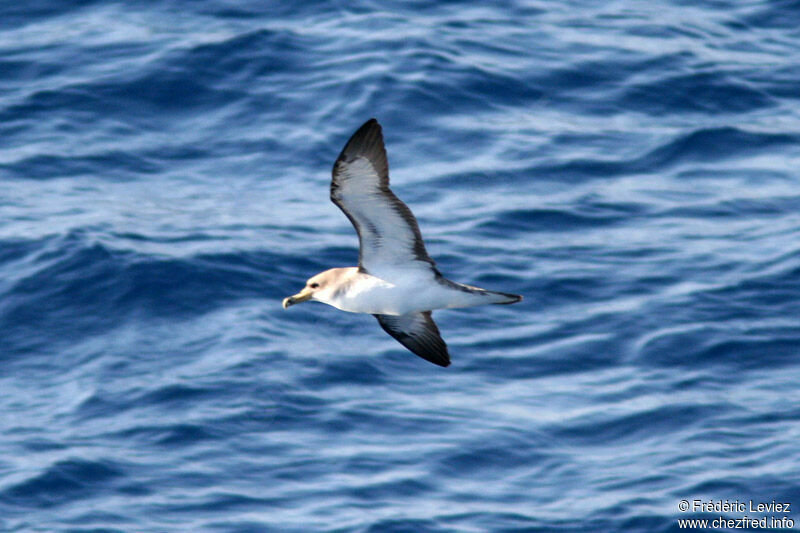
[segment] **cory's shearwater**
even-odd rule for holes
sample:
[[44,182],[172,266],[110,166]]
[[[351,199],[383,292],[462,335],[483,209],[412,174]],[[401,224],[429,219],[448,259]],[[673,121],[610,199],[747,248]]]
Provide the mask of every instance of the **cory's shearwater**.
[[431,315],[432,310],[475,306],[487,304],[510,304],[522,300],[519,295],[490,291],[451,281],[443,277],[427,253],[416,219],[410,210],[389,188],[388,165],[381,128],[376,119],[371,119],[359,128],[347,143],[334,164],[330,193],[331,199],[344,213],[355,227],[360,243],[358,267],[333,268],[311,277],[299,293],[283,300],[283,308],[309,300],[322,302],[344,311],[373,314],[384,330],[415,354],[437,365],[447,366],[451,363],[448,350]]

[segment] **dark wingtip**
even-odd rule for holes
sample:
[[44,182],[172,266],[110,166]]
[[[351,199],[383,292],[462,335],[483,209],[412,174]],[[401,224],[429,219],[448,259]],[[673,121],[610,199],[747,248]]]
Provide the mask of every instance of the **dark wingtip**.
[[360,157],[368,159],[374,167],[384,184],[388,185],[388,164],[381,126],[375,118],[371,118],[362,125],[350,138],[345,145],[338,157],[334,165],[333,172],[335,177],[338,165],[342,162],[348,162]]
[[[381,126],[375,118],[371,118],[362,125],[349,139],[337,159],[337,164],[341,161],[350,161],[358,157],[364,157],[370,160],[380,174],[385,177],[388,177],[388,166]],[[334,165],[334,173],[336,169],[336,165]]]
[[351,137],[347,144],[356,143],[360,141],[363,142],[368,137],[377,135],[380,139],[368,139],[372,141],[380,140],[381,144],[383,142],[382,135],[382,129],[376,118],[371,118],[361,125]]
[[434,353],[429,352],[431,351],[423,352],[411,350],[413,353],[432,363],[441,367],[446,367],[450,366],[451,362],[449,351],[443,340],[442,345],[438,347],[438,351]]
[[411,350],[413,353],[430,362],[441,367],[446,367],[450,366],[451,362],[449,355],[449,353],[441,354],[437,354],[437,357],[433,357],[428,353],[424,355],[415,351]]
[[370,118],[360,126],[352,136],[348,143],[352,142],[355,140],[362,139],[367,136],[376,134],[380,136],[382,141],[382,128],[378,121],[374,118]]
[[412,353],[432,363],[441,367],[448,367],[451,363],[449,352],[445,343],[441,340],[441,346],[438,346],[435,352],[428,350],[423,350],[413,349],[412,347],[405,345]]

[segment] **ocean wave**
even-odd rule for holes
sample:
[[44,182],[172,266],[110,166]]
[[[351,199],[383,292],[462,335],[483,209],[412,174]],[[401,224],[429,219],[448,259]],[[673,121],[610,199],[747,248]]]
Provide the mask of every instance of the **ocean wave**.
[[[797,499],[796,396],[800,261],[797,181],[798,135],[797,2],[617,4],[580,1],[530,5],[454,3],[260,5],[177,1],[165,4],[47,3],[8,6],[0,24],[0,310],[0,530],[425,531],[676,531],[679,499]],[[384,126],[394,191],[412,207],[437,266],[447,278],[525,296],[518,305],[435,311],[454,363],[445,371],[409,354],[368,316],[345,313],[313,302],[283,310],[280,302],[321,269],[357,264],[357,235],[328,197],[331,165],[351,132],[372,116]]]

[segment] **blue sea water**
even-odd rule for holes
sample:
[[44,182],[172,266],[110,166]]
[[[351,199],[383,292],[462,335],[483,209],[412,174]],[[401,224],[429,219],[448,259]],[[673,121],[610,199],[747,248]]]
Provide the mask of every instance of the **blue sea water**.
[[[791,512],[766,514],[800,521],[800,4],[794,0],[428,2],[36,1],[0,6],[0,531],[254,531],[393,532],[678,531],[678,518],[739,518],[750,513],[680,512],[680,500],[788,502]],[[450,279],[526,296],[521,304],[436,312],[435,316],[454,360],[447,370],[406,352],[370,318],[311,303],[283,310],[279,302],[320,270],[357,262],[357,238],[348,221],[327,198],[332,163],[350,134],[371,116],[383,124],[395,191],[416,212],[431,255]]]

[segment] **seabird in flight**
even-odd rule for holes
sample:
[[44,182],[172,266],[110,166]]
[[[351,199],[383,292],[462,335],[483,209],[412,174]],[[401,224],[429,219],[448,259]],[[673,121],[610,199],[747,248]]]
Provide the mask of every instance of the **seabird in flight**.
[[331,200],[343,211],[358,232],[360,246],[358,267],[331,268],[310,278],[300,292],[283,300],[284,308],[309,300],[315,300],[348,312],[373,314],[386,332],[415,354],[437,365],[447,366],[451,363],[448,350],[431,315],[434,309],[459,308],[490,304],[510,304],[522,300],[519,295],[490,291],[451,281],[442,276],[427,253],[417,222],[411,211],[389,188],[388,165],[381,127],[376,119],[370,119],[357,130],[347,143],[334,164],[330,192]]

